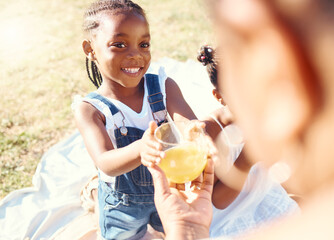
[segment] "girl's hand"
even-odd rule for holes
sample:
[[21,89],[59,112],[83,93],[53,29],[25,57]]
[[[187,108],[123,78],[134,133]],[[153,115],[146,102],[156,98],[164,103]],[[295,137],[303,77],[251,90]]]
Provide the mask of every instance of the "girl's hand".
[[196,140],[199,136],[204,135],[205,123],[201,121],[197,120],[191,120],[184,130],[184,136],[185,140],[190,141]]
[[160,163],[161,159],[164,158],[164,152],[160,150],[162,149],[161,144],[157,141],[156,140],[154,136],[154,132],[157,127],[157,126],[156,122],[152,121],[149,124],[149,128],[145,131],[141,140],[142,142],[140,152],[141,159],[141,163],[145,166],[149,167],[153,167],[156,164]]

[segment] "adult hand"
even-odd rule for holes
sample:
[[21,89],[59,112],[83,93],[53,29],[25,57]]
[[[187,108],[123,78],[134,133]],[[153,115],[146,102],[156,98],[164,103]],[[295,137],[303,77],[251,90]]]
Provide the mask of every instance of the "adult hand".
[[212,217],[212,204],[211,199],[214,177],[213,163],[210,156],[203,174],[203,178],[198,178],[194,183],[192,190],[179,190],[176,188],[176,184],[169,184],[163,171],[158,166],[148,167],[151,173],[153,178],[155,190],[155,203],[165,231],[166,237],[165,239],[190,239],[209,238],[209,229]]

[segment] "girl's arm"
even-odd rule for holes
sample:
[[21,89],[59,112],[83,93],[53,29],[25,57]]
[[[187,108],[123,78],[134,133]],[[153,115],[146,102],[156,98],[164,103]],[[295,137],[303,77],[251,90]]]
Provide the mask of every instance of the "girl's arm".
[[[225,172],[225,167],[220,165],[222,160],[218,156],[215,161],[215,172],[214,185],[212,197],[212,202],[216,208],[220,209],[224,209],[231,203],[232,203],[239,194],[245,180],[246,179],[241,178],[237,178],[238,181],[234,181],[237,179],[232,178],[232,181],[227,175],[236,176]],[[206,130],[208,134],[214,142],[216,141],[218,136],[222,131],[221,126],[225,127],[233,122],[232,116],[228,109],[222,107],[214,111],[209,115],[203,118],[202,121],[204,121],[206,125]],[[230,172],[235,172],[234,169],[244,172],[248,172],[250,168],[244,154],[243,150],[234,162],[233,171]],[[238,185],[233,185],[234,187],[230,184],[229,185],[224,182],[228,180],[229,184],[231,181],[241,183]],[[219,121],[220,125],[214,120],[214,118]],[[248,176],[243,174],[242,177]]]
[[218,124],[213,118],[213,117],[217,119],[223,127],[227,126],[227,125],[231,124],[233,119],[231,114],[227,109],[222,107],[220,108],[219,108],[210,113],[211,114],[202,118],[201,121],[205,122],[206,126],[205,130],[210,136],[214,141],[218,135],[222,130],[220,126]]
[[154,151],[155,148],[159,149],[159,144],[152,142],[149,137],[145,137],[132,143],[125,147],[114,149],[113,145],[105,128],[105,118],[102,113],[90,104],[86,102],[81,102],[75,112],[75,116],[76,124],[84,140],[85,145],[96,166],[106,174],[110,176],[117,176],[130,171],[138,167],[141,163],[140,150],[148,149],[147,145],[153,148],[149,149],[147,155],[152,155],[153,160],[155,156],[160,155],[160,150]]
[[192,120],[197,118],[196,116],[188,104],[185,100],[179,87],[173,79],[169,78],[167,78],[165,83],[166,89],[166,95],[167,111],[174,121],[179,121],[187,119]]

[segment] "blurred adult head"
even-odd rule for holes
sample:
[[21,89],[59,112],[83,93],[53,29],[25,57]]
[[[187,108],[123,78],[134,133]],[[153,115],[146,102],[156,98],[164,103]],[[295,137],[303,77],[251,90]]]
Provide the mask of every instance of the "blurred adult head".
[[286,185],[293,192],[303,194],[312,192],[316,186],[323,185],[330,181],[334,180],[334,149],[331,144],[332,134],[334,130],[334,70],[333,66],[334,58],[334,0],[274,0],[270,1],[262,0],[216,0],[211,2],[219,45],[218,51],[224,62],[223,71],[219,71],[219,77],[218,85],[225,97],[225,101],[233,113],[237,122],[244,132],[246,143],[246,150],[254,161],[263,161],[271,165],[276,162],[286,163],[291,171],[291,176]]

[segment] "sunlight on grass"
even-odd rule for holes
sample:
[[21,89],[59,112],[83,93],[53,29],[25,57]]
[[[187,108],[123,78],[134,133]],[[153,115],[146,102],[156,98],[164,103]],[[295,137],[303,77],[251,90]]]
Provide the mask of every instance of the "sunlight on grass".
[[41,35],[41,22],[39,17],[33,14],[29,14],[29,9],[32,6],[25,5],[28,3],[19,1],[18,2],[14,2],[13,6],[9,5],[1,11],[0,20],[0,30],[1,34],[0,43],[0,57],[1,61],[5,62],[8,68],[16,66],[16,67],[23,62],[30,59],[30,55],[34,50],[36,46],[40,45]]
[[[72,97],[77,94],[83,95],[95,89],[87,77],[85,67],[85,57],[81,47],[82,35],[82,17],[85,9],[93,1],[89,0],[18,0],[14,1],[0,1],[0,33],[0,109],[0,199],[13,190],[29,186],[36,167],[42,156],[51,146],[70,135],[75,129],[71,107]],[[157,61],[161,58],[167,57],[182,61],[189,59],[195,60],[198,48],[205,43],[212,43],[212,32],[204,8],[204,0],[163,0],[155,1],[153,5],[151,0],[139,0],[135,2],[141,5],[145,10],[150,24],[152,39],[152,61]]]
[[33,32],[30,26],[30,30],[28,25],[24,23],[23,19],[16,19],[14,20],[9,20],[0,24],[0,29],[2,36],[0,39],[0,50],[3,55],[14,57],[18,60],[22,59],[27,56],[29,48],[29,36],[33,35]]

